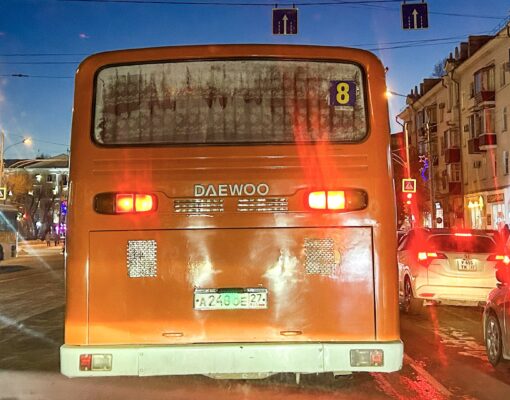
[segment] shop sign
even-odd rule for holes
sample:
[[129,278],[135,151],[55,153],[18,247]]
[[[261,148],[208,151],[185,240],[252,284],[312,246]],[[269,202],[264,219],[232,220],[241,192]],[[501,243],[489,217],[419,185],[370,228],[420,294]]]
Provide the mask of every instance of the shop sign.
[[504,193],[497,193],[495,194],[491,194],[487,195],[487,203],[491,203],[504,202]]

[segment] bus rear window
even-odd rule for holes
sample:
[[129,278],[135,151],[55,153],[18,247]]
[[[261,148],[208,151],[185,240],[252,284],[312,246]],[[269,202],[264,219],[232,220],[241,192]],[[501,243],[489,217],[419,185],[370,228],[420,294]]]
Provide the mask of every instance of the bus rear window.
[[107,145],[170,144],[229,144],[323,142],[358,142],[366,136],[367,128],[362,69],[355,64],[332,62],[306,61],[252,60],[231,60],[170,62],[106,67],[97,74],[94,125],[94,138],[97,143]]

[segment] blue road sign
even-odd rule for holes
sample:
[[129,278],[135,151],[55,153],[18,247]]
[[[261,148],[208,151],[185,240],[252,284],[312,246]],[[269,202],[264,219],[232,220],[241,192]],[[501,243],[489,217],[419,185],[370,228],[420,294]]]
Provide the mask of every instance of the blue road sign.
[[403,3],[401,8],[402,18],[402,29],[421,29],[428,28],[428,10],[427,3],[423,2],[419,3]]
[[296,35],[298,29],[297,12],[297,8],[288,9],[284,9],[275,8],[273,11],[273,19],[272,23],[273,27],[273,34],[278,35]]

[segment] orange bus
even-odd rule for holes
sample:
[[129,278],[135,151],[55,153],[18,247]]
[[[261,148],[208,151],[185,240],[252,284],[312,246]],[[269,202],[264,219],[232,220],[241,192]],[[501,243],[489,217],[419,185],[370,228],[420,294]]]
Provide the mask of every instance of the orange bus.
[[61,372],[68,376],[147,375],[201,374],[213,377],[261,378],[277,373],[347,373],[351,371],[394,371],[402,368],[403,346],[399,336],[395,204],[389,153],[389,131],[384,69],[377,57],[363,50],[334,47],[278,45],[212,45],[152,48],[109,52],[90,56],[80,65],[76,77],[71,152],[66,273],[65,343],[61,348]]

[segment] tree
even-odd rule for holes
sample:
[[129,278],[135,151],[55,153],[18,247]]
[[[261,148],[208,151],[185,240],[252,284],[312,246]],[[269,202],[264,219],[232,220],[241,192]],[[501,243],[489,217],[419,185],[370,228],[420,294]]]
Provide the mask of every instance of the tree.
[[446,63],[447,58],[444,58],[436,63],[433,68],[432,76],[438,78],[440,78],[446,75],[445,65]]

